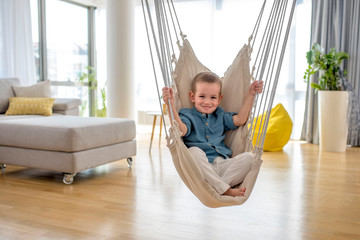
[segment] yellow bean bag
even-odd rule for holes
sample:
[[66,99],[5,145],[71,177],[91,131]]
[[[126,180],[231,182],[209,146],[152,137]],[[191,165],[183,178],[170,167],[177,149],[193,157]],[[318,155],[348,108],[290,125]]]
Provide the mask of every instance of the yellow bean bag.
[[[266,134],[263,149],[265,151],[281,151],[282,149],[287,143],[289,141],[292,130],[293,123],[289,115],[285,109],[282,104],[278,104],[271,110],[270,117]],[[264,118],[263,120],[261,115],[254,119],[253,125],[253,129],[256,127],[254,134],[253,143],[255,145],[259,130],[260,126],[262,127],[264,123]]]

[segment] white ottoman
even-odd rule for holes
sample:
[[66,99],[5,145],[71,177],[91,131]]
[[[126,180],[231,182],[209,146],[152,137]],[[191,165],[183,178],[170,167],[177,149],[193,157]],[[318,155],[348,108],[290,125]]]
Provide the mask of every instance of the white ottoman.
[[64,173],[64,183],[71,184],[76,173],[91,168],[118,160],[127,158],[130,168],[132,161],[132,157],[136,155],[136,129],[134,120],[110,118],[90,118],[74,116],[60,116],[24,118],[0,120],[0,163],[3,169],[6,164],[45,169]]

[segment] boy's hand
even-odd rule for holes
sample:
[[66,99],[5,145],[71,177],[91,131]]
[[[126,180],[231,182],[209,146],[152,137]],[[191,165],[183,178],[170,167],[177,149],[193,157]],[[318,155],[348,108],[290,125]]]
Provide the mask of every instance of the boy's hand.
[[[179,125],[179,129],[181,133],[181,136],[184,136],[187,131],[187,127],[182,121],[179,116],[178,112],[176,111],[174,103],[175,101],[175,97],[174,92],[172,88],[171,88],[166,87],[162,88],[162,98],[165,103],[169,111],[170,107],[172,108],[173,118],[171,116],[170,120],[172,125],[173,123],[172,121],[174,117],[174,119],[178,124]],[[169,101],[170,99],[171,106],[169,106]]]
[[253,82],[252,82],[249,88],[249,93],[252,93],[250,94],[255,95],[257,93],[262,93],[263,89],[263,81],[255,81]]
[[174,104],[174,100],[175,98],[174,93],[172,88],[165,87],[163,88],[162,89],[162,98],[164,102],[164,103],[168,105],[169,103],[169,98],[170,100],[172,105]]

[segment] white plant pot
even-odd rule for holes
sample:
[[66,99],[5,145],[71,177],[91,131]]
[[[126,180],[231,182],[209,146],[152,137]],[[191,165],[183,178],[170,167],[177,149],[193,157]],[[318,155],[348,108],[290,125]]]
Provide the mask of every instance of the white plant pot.
[[342,152],[346,151],[346,147],[348,130],[348,121],[347,117],[348,103],[348,91],[318,91],[319,121],[319,131],[320,149],[321,151],[338,152]]

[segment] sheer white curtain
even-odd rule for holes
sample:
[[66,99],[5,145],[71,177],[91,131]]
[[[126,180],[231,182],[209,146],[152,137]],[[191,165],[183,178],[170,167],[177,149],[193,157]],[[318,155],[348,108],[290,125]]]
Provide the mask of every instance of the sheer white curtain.
[[19,78],[22,85],[30,85],[36,83],[35,72],[35,62],[32,37],[31,25],[30,4],[29,0],[0,0],[0,77],[15,77]]

